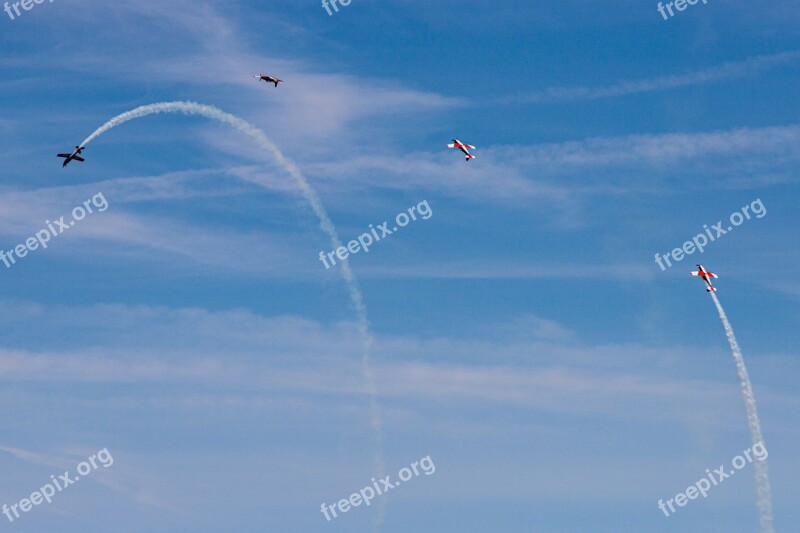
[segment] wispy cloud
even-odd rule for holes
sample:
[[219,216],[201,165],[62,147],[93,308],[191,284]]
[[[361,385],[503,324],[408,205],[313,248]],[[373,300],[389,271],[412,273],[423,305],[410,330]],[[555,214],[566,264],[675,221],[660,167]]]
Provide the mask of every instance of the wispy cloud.
[[[322,190],[335,189],[341,195],[343,188],[360,191],[368,185],[391,189],[435,189],[452,196],[481,202],[503,200],[510,204],[533,200],[569,206],[578,198],[588,195],[614,195],[633,192],[658,193],[688,186],[693,189],[738,188],[764,184],[765,179],[775,182],[794,180],[796,163],[800,160],[800,125],[775,127],[743,128],[693,133],[639,134],[530,145],[490,146],[480,150],[481,156],[466,168],[443,149],[441,153],[417,152],[403,156],[373,155],[306,165],[307,172],[318,179]],[[377,185],[372,178],[375,174],[397,178],[381,180]]]
[[577,86],[567,87],[552,87],[532,93],[501,98],[500,103],[551,103],[568,101],[591,100],[666,90],[754,76],[766,70],[800,59],[800,51],[789,51],[776,54],[756,56],[739,62],[728,62],[707,69],[680,74],[663,76],[642,80],[623,80],[611,85],[596,87]]
[[[256,172],[261,176],[267,173],[261,168],[233,167],[227,170],[183,171],[154,176],[115,179],[89,184],[51,187],[24,191],[8,188],[0,191],[0,249],[9,249],[44,227],[47,220],[56,220],[63,215],[68,217],[72,209],[97,192],[102,192],[109,203],[108,210],[88,217],[42,254],[55,257],[64,254],[85,255],[86,240],[107,245],[93,248],[93,257],[137,257],[147,263],[172,263],[178,256],[194,264],[213,265],[223,270],[282,276],[311,270],[302,266],[310,263],[291,251],[297,248],[296,241],[307,242],[309,259],[314,254],[315,236],[302,236],[292,231],[278,232],[260,225],[244,230],[220,223],[213,224],[202,215],[186,209],[174,209],[168,214],[148,214],[135,207],[142,203],[182,202],[214,206],[220,202],[230,202],[230,198],[245,198],[255,190],[242,180],[223,179],[235,175],[247,179]],[[275,190],[289,188],[277,178]]]
[[[154,497],[151,493],[151,487],[143,488],[142,480],[145,476],[144,472],[120,464],[118,460],[122,455],[115,450],[110,450],[111,455],[116,458],[112,470],[101,468],[93,471],[91,476],[85,476],[95,483],[109,488],[119,493],[127,495],[133,500],[141,504],[174,512],[173,508],[165,504],[163,499]],[[42,453],[41,452],[0,445],[0,451],[8,453],[20,460],[39,466],[46,466],[60,472],[66,469],[74,469],[79,462],[83,461],[98,450],[87,447],[83,447],[80,451],[74,450]],[[120,470],[126,473],[121,475]]]
[[[48,383],[140,384],[169,383],[179,392],[201,387],[205,395],[219,396],[223,404],[233,390],[237,395],[269,391],[272,397],[307,395],[346,399],[365,397],[366,391],[352,354],[358,350],[354,323],[326,324],[294,317],[261,317],[246,311],[212,312],[203,310],[116,306],[53,308],[15,305],[18,311],[3,318],[11,325],[49,322],[53,336],[79,337],[87,347],[76,350],[0,350],[0,378],[17,382]],[[675,350],[641,345],[585,345],[578,336],[554,321],[529,316],[510,324],[496,323],[488,334],[472,340],[444,337],[425,339],[414,336],[381,336],[375,341],[382,359],[376,366],[380,394],[393,404],[427,399],[458,403],[479,401],[566,413],[600,413],[617,416],[620,404],[654,405],[668,401],[685,409],[702,404],[709,410],[730,396],[735,398],[735,387],[700,375],[688,379],[668,369],[676,354]],[[685,348],[678,351],[681,358],[699,360],[701,355]],[[181,331],[182,339],[164,343],[169,331]],[[74,328],[77,324],[91,324],[91,328]],[[645,408],[630,416],[645,416]],[[121,331],[137,332],[131,335],[117,333]]]
[[[299,145],[306,151],[318,151],[326,145],[345,145],[361,134],[354,124],[370,118],[442,111],[468,104],[465,99],[410,86],[406,79],[378,79],[293,57],[288,57],[253,49],[252,29],[224,13],[216,3],[179,1],[164,3],[123,1],[108,5],[88,0],[80,11],[85,17],[95,17],[98,28],[91,39],[107,44],[114,54],[76,55],[72,61],[64,53],[59,56],[58,65],[73,70],[82,77],[95,76],[116,83],[150,87],[161,86],[173,91],[179,86],[183,92],[202,94],[205,101],[220,101],[220,106],[238,114],[247,113],[248,119],[255,124],[269,124],[268,131],[281,131],[282,145]],[[171,37],[185,44],[169,48],[161,47],[151,52],[147,47],[135,49],[127,45],[129,39],[136,39],[139,35],[119,37],[116,29],[102,23],[110,17],[134,21],[136,28],[151,27],[158,32],[168,29]],[[276,91],[252,78],[252,74],[274,74],[286,82]],[[53,61],[44,54],[36,59],[39,64]],[[230,109],[231,102],[240,107]]]
[[627,264],[583,265],[545,264],[515,263],[510,260],[488,264],[484,261],[464,259],[456,263],[442,262],[424,265],[416,264],[397,264],[362,267],[361,272],[363,277],[417,278],[461,280],[494,279],[539,279],[562,280],[580,279],[587,280],[615,280],[633,282],[649,281],[655,277],[653,269],[649,266]]

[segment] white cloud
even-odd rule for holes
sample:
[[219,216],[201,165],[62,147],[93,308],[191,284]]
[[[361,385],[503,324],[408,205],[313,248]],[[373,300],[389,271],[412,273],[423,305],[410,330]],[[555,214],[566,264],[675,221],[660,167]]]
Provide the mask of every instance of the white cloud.
[[[230,391],[284,395],[308,395],[367,399],[360,367],[358,339],[353,323],[326,325],[294,317],[260,317],[246,311],[209,312],[201,309],[177,309],[102,305],[88,308],[50,308],[8,305],[4,319],[17,328],[27,329],[31,324],[50,323],[50,333],[68,343],[81,338],[81,349],[0,349],[0,377],[7,382],[60,383],[169,383],[178,388],[203,386],[208,394],[227,397]],[[498,324],[481,338],[469,339],[377,336],[375,366],[379,395],[390,406],[429,401],[519,407],[547,412],[672,421],[691,413],[693,417],[722,410],[722,405],[736,396],[735,383],[697,376],[690,378],[675,372],[676,361],[699,361],[704,355],[688,348],[664,349],[635,344],[587,346],[559,324],[536,317],[522,317],[511,324]],[[649,411],[659,404],[671,406],[655,415]],[[762,390],[761,399],[770,395]]]
[[800,51],[790,51],[774,54],[757,56],[738,62],[729,62],[702,70],[683,74],[663,76],[649,79],[633,81],[622,81],[603,87],[551,87],[541,91],[500,99],[500,103],[549,103],[565,101],[591,100],[652,92],[755,76],[763,71],[795,61],[800,58]]

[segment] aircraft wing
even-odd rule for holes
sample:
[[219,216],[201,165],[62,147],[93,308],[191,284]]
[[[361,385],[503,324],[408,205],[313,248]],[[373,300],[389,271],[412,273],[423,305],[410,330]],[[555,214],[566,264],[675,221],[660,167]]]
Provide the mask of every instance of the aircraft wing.
[[74,158],[72,159],[80,162],[84,162],[85,160],[85,159],[81,157],[76,155],[76,156],[72,157]]
[[70,157],[71,154],[57,154],[57,157],[67,158]]

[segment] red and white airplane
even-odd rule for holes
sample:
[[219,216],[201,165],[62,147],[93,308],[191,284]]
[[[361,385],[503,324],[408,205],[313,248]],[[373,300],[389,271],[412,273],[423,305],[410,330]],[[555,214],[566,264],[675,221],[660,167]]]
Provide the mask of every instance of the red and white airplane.
[[716,274],[709,272],[700,264],[697,264],[698,270],[691,273],[694,276],[698,276],[703,278],[707,285],[707,292],[716,292],[717,289],[713,286],[711,282],[711,278],[719,278]]
[[464,153],[466,157],[466,161],[468,161],[476,157],[469,153],[468,149],[475,149],[475,147],[471,145],[461,142],[457,139],[453,139],[453,143],[448,144],[448,148],[458,148]]
[[283,82],[284,81],[270,76],[264,75],[258,75],[253,77],[256,78],[260,80],[263,80],[269,83],[274,83],[275,87],[277,87],[279,83]]

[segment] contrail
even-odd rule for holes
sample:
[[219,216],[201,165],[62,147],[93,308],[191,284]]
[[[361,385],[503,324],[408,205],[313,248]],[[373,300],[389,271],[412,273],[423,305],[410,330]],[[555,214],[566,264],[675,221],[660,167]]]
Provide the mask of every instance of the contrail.
[[[96,130],[80,144],[85,147],[93,140],[113,128],[131,120],[161,113],[175,113],[187,115],[198,115],[227,124],[255,140],[257,144],[268,152],[292,177],[319,220],[320,227],[330,240],[335,251],[342,245],[337,232],[320,199],[298,167],[282,153],[276,145],[259,129],[244,120],[212,106],[191,102],[178,101],[144,105],[116,116],[111,119]],[[377,478],[384,477],[385,466],[382,451],[383,438],[380,406],[377,399],[377,392],[370,357],[373,338],[370,331],[366,307],[359,286],[346,258],[340,265],[340,270],[349,290],[350,297],[356,313],[359,332],[362,342],[362,369],[366,381],[370,402],[372,434],[375,447],[374,466]],[[386,496],[377,501],[375,531],[379,529],[385,515]],[[266,186],[270,185],[267,181],[256,178],[246,178],[250,181]]]
[[[709,291],[716,306],[728,340],[737,369],[737,373],[740,384],[742,396],[747,416],[747,420],[752,444],[763,443],[760,422],[758,417],[757,408],[750,380],[739,345],[723,308],[714,291]],[[766,458],[762,461],[754,461],[757,502],[756,503],[759,511],[760,533],[774,533],[773,516],[771,500],[771,490],[768,475]]]

